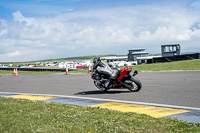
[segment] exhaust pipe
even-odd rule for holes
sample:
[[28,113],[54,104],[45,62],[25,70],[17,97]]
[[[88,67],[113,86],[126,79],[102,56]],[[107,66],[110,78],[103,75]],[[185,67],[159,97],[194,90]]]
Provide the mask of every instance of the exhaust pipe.
[[126,88],[131,88],[131,86],[125,83],[122,83],[121,81],[121,85]]

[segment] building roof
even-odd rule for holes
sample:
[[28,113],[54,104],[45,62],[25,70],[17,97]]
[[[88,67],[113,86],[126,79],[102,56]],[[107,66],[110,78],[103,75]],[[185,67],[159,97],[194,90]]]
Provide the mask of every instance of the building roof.
[[165,45],[161,45],[161,47],[168,46],[180,46],[180,44],[169,44]]
[[145,48],[134,48],[132,49],[128,49],[131,50],[145,50]]
[[147,52],[134,52],[130,55],[141,54],[150,54]]
[[156,57],[163,57],[161,56],[149,56],[145,57],[136,57],[137,61],[139,58],[140,60],[147,59],[152,59]]
[[109,60],[114,59],[127,59],[129,57],[127,56],[124,56],[120,57],[101,57],[102,60],[104,60],[111,59]]

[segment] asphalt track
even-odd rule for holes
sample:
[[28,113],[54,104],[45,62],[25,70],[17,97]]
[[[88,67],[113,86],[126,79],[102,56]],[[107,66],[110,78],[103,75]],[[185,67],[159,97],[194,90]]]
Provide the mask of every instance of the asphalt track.
[[99,90],[94,86],[89,74],[72,74],[66,75],[62,74],[42,75],[20,75],[20,71],[18,78],[10,75],[0,75],[0,92],[8,92],[25,93],[46,94],[63,95],[72,96],[89,97],[106,99],[110,99],[130,101],[142,102],[162,104],[183,106],[200,108],[200,71],[175,71],[171,72],[140,72],[137,76],[141,81],[143,86],[140,92],[131,92],[125,89],[112,89],[107,92],[103,92]]
[[[200,122],[200,111],[187,111],[190,110],[200,110],[200,96],[199,98],[200,90],[200,71],[175,71],[171,72],[141,72],[137,77],[142,81],[143,87],[141,91],[137,92],[131,92],[125,89],[114,90],[110,90],[107,92],[102,92],[94,86],[89,74],[72,74],[66,75],[62,74],[42,75],[20,75],[16,77],[9,75],[0,75],[0,92],[13,93],[25,93],[44,94],[57,95],[57,101],[67,100],[73,103],[80,102],[78,103],[83,104],[83,99],[73,100],[69,97],[83,97],[87,99],[91,97],[92,102],[89,101],[90,104],[95,101],[96,105],[91,106],[98,106],[104,108],[109,108],[121,111],[125,111],[128,109],[131,111],[136,112],[138,107],[138,113],[145,113],[150,115],[156,117],[164,116],[168,117],[169,114],[172,119],[174,114],[174,118],[178,118],[177,114],[186,121],[185,117],[190,116],[190,120],[191,122],[195,121],[193,118],[198,118],[195,122]],[[147,106],[133,105],[123,103],[119,103],[120,101],[133,104],[135,103],[138,104],[161,105],[169,105],[169,107],[186,107],[187,110],[173,110],[157,108]],[[66,96],[66,98],[59,99],[59,95]],[[152,110],[158,110],[157,114],[156,116],[153,115],[157,112],[152,112]],[[20,96],[17,95],[13,97],[27,97],[26,95]],[[151,111],[151,113],[143,111],[146,109]],[[99,100],[96,99],[110,99],[108,100]],[[158,112],[162,112],[159,116]],[[184,116],[180,116],[183,112]],[[171,112],[178,112],[176,113],[169,113]],[[123,108],[126,110],[121,110]],[[56,99],[53,100],[56,101]]]

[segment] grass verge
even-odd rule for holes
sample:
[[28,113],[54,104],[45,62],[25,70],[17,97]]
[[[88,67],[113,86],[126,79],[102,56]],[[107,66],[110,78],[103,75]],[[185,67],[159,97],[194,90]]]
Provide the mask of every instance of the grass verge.
[[[46,74],[56,74],[65,73],[63,72],[57,72],[43,71],[39,72],[41,71],[18,71],[18,74],[21,75],[33,75]],[[0,70],[0,74],[5,74],[12,75],[13,73],[13,71],[7,70]]]
[[141,72],[142,71],[165,71],[180,70],[200,70],[200,59],[195,59],[197,60],[192,60],[178,61],[174,62],[158,63],[146,64],[138,65],[131,67],[134,69],[132,70],[137,70]]
[[165,118],[153,118],[147,115],[132,113],[124,113],[107,109],[96,108],[90,107],[85,107],[66,104],[52,103],[51,101],[50,103],[39,101],[32,101],[21,99],[16,99],[10,98],[0,97],[0,132],[8,133],[17,132],[46,132],[50,133],[61,132],[81,132],[86,133],[101,132],[99,133],[107,132],[105,133],[114,132],[124,132],[128,133],[137,132],[160,132],[164,133],[173,132],[200,132],[200,124],[189,123],[175,119]]
[[[65,72],[58,72],[52,71],[54,72],[48,71],[18,71],[18,74],[21,75],[36,75],[45,74],[43,75],[48,74],[65,74]],[[13,73],[13,71],[7,70],[0,70],[0,74],[5,74],[12,75]],[[88,70],[78,70],[76,71],[69,71],[69,73],[88,73]]]

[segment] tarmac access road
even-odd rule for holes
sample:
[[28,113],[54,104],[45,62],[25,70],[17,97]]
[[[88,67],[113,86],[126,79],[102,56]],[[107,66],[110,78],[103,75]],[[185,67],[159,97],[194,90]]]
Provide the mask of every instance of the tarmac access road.
[[131,92],[126,89],[112,89],[107,92],[103,92],[99,90],[93,85],[93,80],[90,78],[91,74],[71,74],[67,75],[61,74],[39,75],[21,75],[19,70],[19,76],[17,77],[9,75],[0,75],[0,92],[25,93],[44,94],[61,95],[72,96],[85,97],[107,99],[120,100],[129,101],[150,103],[163,104],[179,106],[193,107],[200,108],[200,71],[181,71],[159,72],[141,72],[136,76],[141,80],[143,87],[139,92]]

